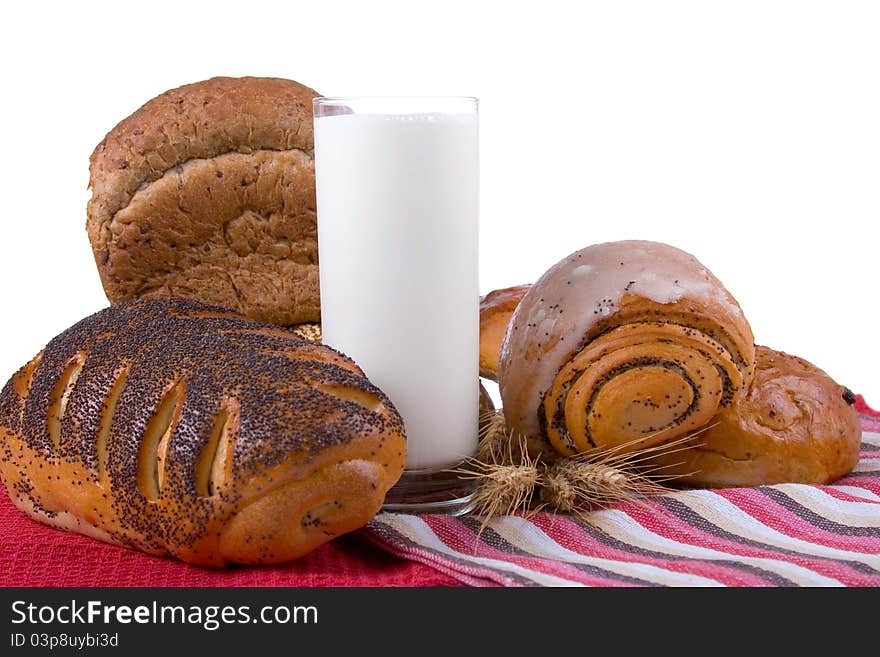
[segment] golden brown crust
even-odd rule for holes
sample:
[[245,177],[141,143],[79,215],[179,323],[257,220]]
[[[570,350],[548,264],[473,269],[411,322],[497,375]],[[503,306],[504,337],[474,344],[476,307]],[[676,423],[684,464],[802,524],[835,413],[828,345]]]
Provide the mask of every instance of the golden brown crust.
[[746,487],[783,483],[827,484],[850,472],[858,462],[861,436],[860,423],[848,390],[834,381],[823,371],[803,359],[764,347],[758,347],[756,373],[748,392],[718,414],[692,441],[689,449],[655,457],[650,466],[661,466],[663,475],[681,476],[680,484],[704,487]]
[[0,474],[13,501],[36,519],[156,554],[169,553],[191,563],[218,566],[231,562],[276,562],[294,558],[341,533],[365,524],[380,508],[386,492],[399,478],[406,458],[402,420],[382,392],[370,384],[353,361],[324,346],[303,341],[285,330],[242,319],[230,312],[179,298],[125,302],[89,317],[51,341],[44,351],[15,375],[0,394]]
[[480,376],[493,380],[497,380],[498,361],[502,342],[510,318],[531,285],[520,285],[492,291],[480,299],[480,339],[479,366]]
[[87,228],[104,289],[112,303],[143,296],[179,296],[232,308],[250,318],[282,324],[318,321],[319,307],[311,100],[317,93],[295,82],[276,78],[214,78],[164,92],[118,124],[92,153]]

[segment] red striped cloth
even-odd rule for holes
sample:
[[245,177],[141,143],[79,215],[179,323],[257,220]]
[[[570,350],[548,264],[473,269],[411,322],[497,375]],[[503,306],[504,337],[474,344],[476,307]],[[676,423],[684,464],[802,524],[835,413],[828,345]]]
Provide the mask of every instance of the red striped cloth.
[[592,514],[588,522],[543,513],[531,518],[508,517],[497,520],[477,539],[478,520],[438,516],[379,515],[365,530],[333,541],[295,562],[267,567],[243,567],[212,571],[110,545],[80,535],[58,531],[30,520],[17,510],[0,490],[0,586],[284,586],[603,585],[728,585],[745,586],[846,585],[880,586],[880,415],[858,400],[864,428],[862,460],[855,472],[831,486],[782,486],[673,493],[642,504],[625,504]]
[[528,517],[508,516],[493,520],[480,535],[478,518],[380,514],[365,531],[375,543],[391,553],[429,565],[470,585],[483,586],[880,586],[880,416],[859,398],[857,402],[863,425],[862,459],[854,472],[829,486],[787,484],[761,487],[677,492],[642,501],[619,504],[610,509],[593,512],[585,519],[542,513]]

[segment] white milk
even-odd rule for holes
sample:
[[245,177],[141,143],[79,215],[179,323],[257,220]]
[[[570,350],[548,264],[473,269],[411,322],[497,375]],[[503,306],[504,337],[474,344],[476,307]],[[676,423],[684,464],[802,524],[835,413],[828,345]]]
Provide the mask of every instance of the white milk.
[[353,358],[371,380],[388,395],[404,419],[407,436],[407,469],[438,469],[453,465],[474,453],[477,441],[478,405],[478,153],[477,116],[469,114],[342,114],[315,118],[315,136],[322,329],[324,342]]

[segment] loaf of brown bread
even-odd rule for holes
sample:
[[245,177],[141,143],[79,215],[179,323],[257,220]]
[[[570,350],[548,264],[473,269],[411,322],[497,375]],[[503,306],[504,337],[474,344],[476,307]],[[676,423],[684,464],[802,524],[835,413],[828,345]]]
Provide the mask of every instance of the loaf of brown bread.
[[45,349],[13,376],[0,394],[0,475],[12,500],[21,510],[41,522],[155,554],[170,554],[191,563],[218,567],[228,563],[272,563],[296,558],[338,535],[366,524],[379,509],[386,493],[401,475],[406,457],[402,419],[384,394],[369,382],[354,362],[328,347],[304,341],[284,329],[242,319],[225,310],[174,297],[125,302],[86,318],[51,341]]
[[117,125],[96,148],[91,159],[87,229],[104,289],[112,304],[144,296],[177,296],[223,306],[253,319],[285,325],[317,321],[320,313],[317,256],[316,210],[313,155],[312,99],[316,92],[289,79],[249,78],[215,78],[170,90],[153,99]]

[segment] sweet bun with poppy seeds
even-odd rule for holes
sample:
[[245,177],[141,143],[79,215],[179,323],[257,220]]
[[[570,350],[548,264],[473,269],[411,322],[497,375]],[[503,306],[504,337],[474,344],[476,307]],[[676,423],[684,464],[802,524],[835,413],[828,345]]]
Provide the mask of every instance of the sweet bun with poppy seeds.
[[509,428],[527,439],[530,452],[548,458],[555,453],[566,456],[608,448],[629,451],[661,445],[703,427],[749,385],[754,369],[755,348],[751,328],[736,300],[713,274],[693,256],[667,244],[644,241],[622,241],[594,245],[574,252],[549,269],[523,296],[510,318],[500,347],[498,378],[504,413]]
[[11,378],[0,394],[0,476],[17,508],[41,522],[154,554],[168,554],[193,564],[218,567],[231,563],[275,563],[297,558],[332,538],[365,525],[381,507],[386,491],[400,478],[406,460],[403,421],[386,396],[368,381],[353,361],[326,346],[305,341],[285,329],[244,319],[224,309],[174,297],[124,302],[87,317],[57,337]]
[[852,392],[836,382],[823,371],[802,358],[760,346],[757,350],[755,375],[747,392],[713,418],[708,427],[693,437],[689,443],[667,454],[661,453],[646,461],[647,467],[655,467],[682,485],[704,487],[747,487],[782,483],[827,484],[851,472],[860,459],[861,424],[854,406],[855,398]]

